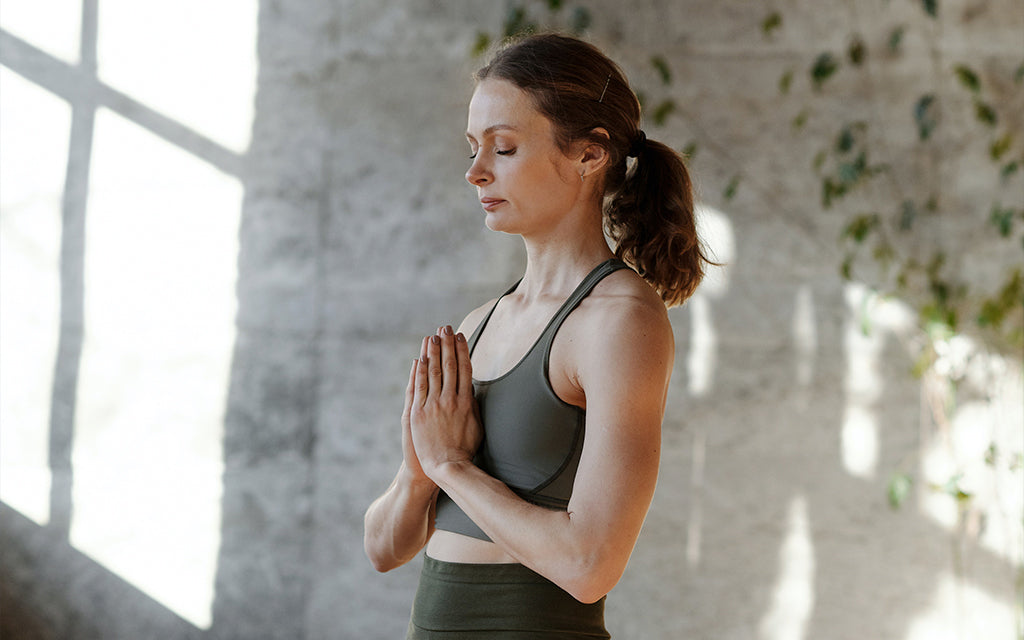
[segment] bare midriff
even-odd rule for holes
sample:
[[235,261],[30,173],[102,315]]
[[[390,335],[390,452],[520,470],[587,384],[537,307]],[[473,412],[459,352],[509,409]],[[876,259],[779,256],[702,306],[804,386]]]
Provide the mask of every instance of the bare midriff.
[[493,564],[516,563],[517,561],[493,542],[483,540],[444,530],[435,530],[426,547],[426,554],[431,558],[447,562],[478,564]]

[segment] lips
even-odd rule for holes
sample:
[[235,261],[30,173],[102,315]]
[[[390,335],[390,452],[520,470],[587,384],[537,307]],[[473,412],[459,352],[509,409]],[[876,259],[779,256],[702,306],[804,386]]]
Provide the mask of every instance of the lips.
[[488,197],[486,198],[481,198],[480,201],[483,208],[488,211],[492,210],[507,201],[501,199]]

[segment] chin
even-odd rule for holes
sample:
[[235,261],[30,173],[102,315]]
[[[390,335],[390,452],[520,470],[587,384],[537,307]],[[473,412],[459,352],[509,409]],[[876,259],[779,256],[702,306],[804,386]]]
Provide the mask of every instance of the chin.
[[487,213],[485,220],[485,225],[490,231],[501,232],[512,234],[517,232],[511,229],[508,223],[509,222],[504,216]]

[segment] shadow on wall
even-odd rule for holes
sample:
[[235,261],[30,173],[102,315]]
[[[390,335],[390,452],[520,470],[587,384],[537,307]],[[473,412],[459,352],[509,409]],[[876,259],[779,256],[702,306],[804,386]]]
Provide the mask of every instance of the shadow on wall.
[[[0,555],[4,637],[310,638],[308,596],[316,576],[315,530],[335,524],[317,520],[313,507],[325,297],[323,228],[330,210],[329,159],[309,157],[301,139],[284,141],[273,131],[289,125],[305,100],[283,87],[257,86],[257,63],[296,64],[276,57],[279,31],[288,28],[277,3],[236,0],[210,4],[196,0],[159,7],[127,0],[84,0],[80,11],[44,12],[37,3],[5,3],[0,20],[1,197],[0,418]],[[822,495],[802,496],[790,485],[779,557],[757,562],[769,567],[755,589],[775,594],[760,605],[762,638],[804,638],[823,585],[844,563],[815,545],[813,523]],[[711,395],[720,350],[715,308],[733,294],[723,272],[704,289],[688,310],[692,330],[687,365],[690,396]],[[810,384],[816,337],[811,291],[802,288],[795,299],[796,382]],[[700,539],[713,522],[695,493],[685,554],[691,566],[713,562],[713,547]],[[872,465],[871,428],[854,416],[843,423],[856,445],[846,466],[860,470]],[[707,434],[693,441],[692,480],[695,490],[704,484]],[[718,257],[729,262],[736,251],[724,213],[706,219],[726,240]],[[362,587],[354,577],[338,599],[360,601]],[[875,401],[853,383],[848,408]],[[938,538],[946,532],[919,517],[914,530]],[[994,576],[1006,562],[983,552],[980,560]],[[317,625],[345,630],[344,617]],[[310,164],[297,171],[284,168],[295,160]],[[175,43],[181,33],[190,33],[187,47]],[[351,499],[360,510],[373,496]]]

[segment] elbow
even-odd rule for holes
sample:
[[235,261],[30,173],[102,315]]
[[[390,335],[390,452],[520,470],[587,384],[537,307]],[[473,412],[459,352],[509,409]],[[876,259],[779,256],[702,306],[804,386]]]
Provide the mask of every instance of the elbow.
[[584,588],[567,592],[576,600],[583,604],[592,604],[597,602],[603,598],[610,590],[606,590],[587,588]]
[[385,573],[399,566],[393,562],[387,561],[389,560],[378,555],[367,553],[367,555],[373,568],[380,573]]
[[394,555],[386,552],[377,545],[375,545],[369,537],[364,537],[364,551],[372,566],[378,573],[385,573],[403,564],[397,560]]
[[600,600],[608,594],[620,579],[624,568],[617,563],[607,560],[597,559],[593,561],[579,563],[574,569],[571,576],[561,587],[575,599],[584,604],[591,604]]
[[609,593],[617,580],[610,583],[606,583],[597,578],[592,578],[589,580],[583,580],[579,581],[575,584],[568,585],[565,590],[575,599],[583,604],[592,604],[597,602],[603,598]]

